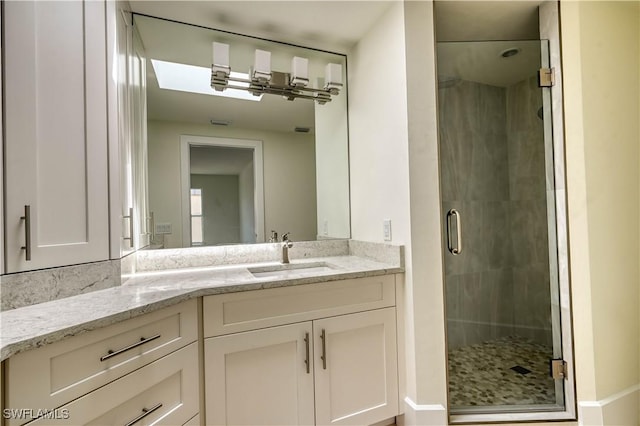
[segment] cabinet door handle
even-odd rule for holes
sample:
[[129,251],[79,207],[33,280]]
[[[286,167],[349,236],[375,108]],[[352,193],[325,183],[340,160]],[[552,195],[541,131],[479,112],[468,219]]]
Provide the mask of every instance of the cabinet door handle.
[[129,207],[129,215],[127,216],[123,216],[124,219],[128,219],[129,221],[129,237],[123,237],[123,240],[129,240],[130,244],[130,248],[134,248],[134,237],[133,239],[134,233],[133,211],[133,207]]
[[125,426],[131,426],[143,419],[145,417],[149,415],[163,406],[163,403],[159,403],[154,406],[153,407],[148,409],[144,408],[142,409],[142,413],[130,421],[125,424]]
[[[447,214],[447,226],[448,248],[453,255],[457,255],[461,254],[462,250],[462,230],[461,226],[460,213],[455,209],[451,209]],[[456,246],[454,247],[452,243],[452,219],[455,215],[456,223]]]
[[148,225],[151,229],[150,230],[151,232],[146,233],[149,234],[151,239],[150,243],[152,243],[155,239],[155,223],[154,212],[150,212],[150,214],[148,218]]
[[147,343],[151,341],[156,340],[162,336],[158,333],[157,335],[147,338],[142,337],[139,341],[120,349],[114,351],[110,349],[107,354],[102,356],[100,359],[101,362],[118,355],[130,350]]
[[25,261],[31,261],[31,246],[32,248],[31,241],[31,210],[30,205],[24,205],[24,215],[19,219],[24,220],[25,232],[25,245],[20,248],[25,251]]
[[322,353],[321,358],[323,366],[323,370],[324,368],[326,371],[327,366],[326,351],[326,334],[325,329],[322,329],[322,331],[320,337],[322,341]]
[[310,346],[309,333],[307,332],[306,331],[304,340],[306,348],[305,365],[306,363],[306,373],[310,375]]

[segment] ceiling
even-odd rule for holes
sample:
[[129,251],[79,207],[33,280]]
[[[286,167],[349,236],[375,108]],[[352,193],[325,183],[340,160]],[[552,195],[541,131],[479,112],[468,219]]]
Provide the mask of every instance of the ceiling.
[[[447,42],[438,44],[437,49],[439,87],[446,87],[456,80],[466,80],[493,86],[507,87],[536,75],[541,65],[541,41],[491,41],[489,42]],[[519,53],[509,57],[502,57],[500,53],[511,49],[518,49]]]
[[[309,0],[287,1],[130,1],[132,12],[255,36],[286,43],[345,54],[369,31],[396,0],[325,1]],[[277,96],[267,95],[259,102],[237,100],[159,89],[152,67],[148,64],[148,114],[151,119],[208,124],[211,119],[231,122],[230,126],[236,127],[291,132],[295,126],[314,128],[314,103],[306,100],[286,101]],[[486,40],[531,40],[539,38],[537,11],[541,1],[479,1],[448,0],[434,2],[437,41]],[[467,48],[453,43],[438,49],[449,53],[440,56],[438,66],[440,76],[468,79],[494,85],[507,85],[528,73],[538,58],[531,49],[523,49],[520,55],[510,58],[509,62],[495,53],[496,47],[485,46],[484,51],[471,51]],[[212,30],[160,20],[137,17],[136,25],[144,45],[147,57],[210,67]],[[254,40],[254,44],[263,43],[265,49],[296,49],[263,41]],[[321,51],[316,53],[321,61],[329,62]],[[308,50],[298,56],[313,56],[313,51]],[[468,65],[473,58],[473,66]]]
[[536,0],[513,0],[489,1],[477,0],[473,1],[465,0],[446,0],[434,2],[434,11],[436,22],[436,41],[461,41],[516,40],[534,40],[539,39],[539,31],[538,8],[544,1]]
[[[501,87],[507,87],[535,75],[541,65],[541,51],[539,29],[538,9],[542,1],[482,1],[449,0],[435,2],[434,9],[436,20],[437,58],[438,75],[440,87],[446,87],[456,80],[466,80]],[[501,53],[510,48],[519,48],[519,53],[510,57],[502,57]]]
[[357,1],[330,1],[307,0],[285,1],[237,1],[130,1],[132,11],[139,13],[250,35],[267,39],[345,54],[353,45],[357,43],[396,0],[374,1],[361,0]]

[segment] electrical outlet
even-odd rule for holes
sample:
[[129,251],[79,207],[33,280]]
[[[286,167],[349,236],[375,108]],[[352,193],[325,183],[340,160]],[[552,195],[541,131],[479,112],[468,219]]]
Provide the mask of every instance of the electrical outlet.
[[383,221],[383,231],[384,241],[390,241],[392,240],[391,227],[391,221],[390,219],[386,219],[384,220]]
[[158,234],[172,234],[172,227],[171,223],[156,223],[155,226],[155,233]]

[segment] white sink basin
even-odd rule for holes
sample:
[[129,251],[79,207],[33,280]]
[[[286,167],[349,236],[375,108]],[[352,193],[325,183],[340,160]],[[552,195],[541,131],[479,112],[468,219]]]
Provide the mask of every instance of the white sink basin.
[[332,266],[324,262],[312,262],[310,263],[304,263],[284,264],[272,265],[260,267],[252,267],[247,269],[257,278],[274,277],[290,278],[310,276],[330,272],[334,270]]

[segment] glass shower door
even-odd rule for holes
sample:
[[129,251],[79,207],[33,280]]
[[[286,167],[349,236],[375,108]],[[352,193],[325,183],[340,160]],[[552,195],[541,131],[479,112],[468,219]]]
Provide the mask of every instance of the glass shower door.
[[461,42],[437,43],[439,84],[438,94],[442,207],[445,242],[445,284],[448,350],[449,401],[451,414],[511,412],[555,411],[564,409],[564,380],[550,375],[551,365],[559,372],[562,366],[562,349],[559,307],[553,153],[549,89],[539,87],[538,74],[548,60],[547,44],[543,41]]

